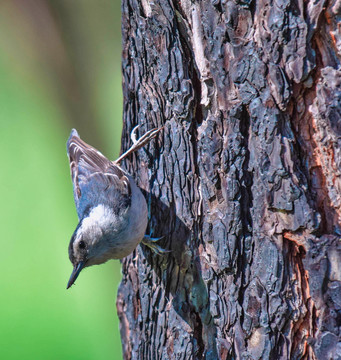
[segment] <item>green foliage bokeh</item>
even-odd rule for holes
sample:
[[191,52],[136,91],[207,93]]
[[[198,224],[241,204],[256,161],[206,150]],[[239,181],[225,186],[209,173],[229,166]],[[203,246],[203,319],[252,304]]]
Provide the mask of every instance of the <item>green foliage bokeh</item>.
[[120,145],[122,99],[120,67],[120,4],[110,1],[68,1],[24,0],[13,2],[3,2],[0,6],[0,93],[1,171],[0,175],[1,205],[0,209],[1,227],[0,355],[2,359],[122,359],[117,315],[115,306],[117,287],[120,280],[120,265],[118,261],[112,261],[100,266],[87,269],[80,276],[75,286],[66,291],[66,285],[72,269],[67,252],[68,243],[77,222],[65,145],[72,127],[76,127],[85,141],[91,143],[113,160],[118,154]]

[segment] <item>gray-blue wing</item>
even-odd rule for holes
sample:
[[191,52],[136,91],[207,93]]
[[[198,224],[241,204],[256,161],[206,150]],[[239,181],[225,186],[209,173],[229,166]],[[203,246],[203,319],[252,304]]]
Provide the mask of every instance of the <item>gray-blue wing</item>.
[[80,139],[77,131],[73,129],[67,143],[67,152],[69,157],[71,174],[73,185],[74,198],[78,216],[80,220],[88,213],[91,208],[101,204],[109,206],[117,213],[124,209],[129,208],[131,203],[131,190],[129,180],[121,168],[117,165],[109,160],[97,150]]

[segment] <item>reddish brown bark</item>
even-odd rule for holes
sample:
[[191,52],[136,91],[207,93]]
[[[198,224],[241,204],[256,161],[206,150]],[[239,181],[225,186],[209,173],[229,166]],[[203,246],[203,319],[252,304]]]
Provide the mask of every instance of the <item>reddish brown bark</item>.
[[145,191],[150,208],[150,231],[153,236],[166,235],[161,245],[172,251],[163,256],[155,255],[142,246],[123,262],[123,278],[117,297],[125,359],[334,359],[341,358],[340,331],[341,320],[340,219],[341,193],[340,172],[341,97],[340,46],[340,3],[317,1],[229,1],[174,2],[122,0],[124,121],[123,148],[129,147],[129,132],[139,123],[141,132],[156,126],[166,125],[158,139],[126,161],[125,165]]

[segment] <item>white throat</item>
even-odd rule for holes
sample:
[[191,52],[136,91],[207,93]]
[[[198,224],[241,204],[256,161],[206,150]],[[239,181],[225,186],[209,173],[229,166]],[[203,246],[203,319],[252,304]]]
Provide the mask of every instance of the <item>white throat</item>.
[[104,231],[113,227],[114,227],[115,223],[117,220],[115,215],[111,209],[101,204],[92,209],[88,216],[83,219],[81,227],[81,233],[90,233],[94,231],[94,228],[100,229]]

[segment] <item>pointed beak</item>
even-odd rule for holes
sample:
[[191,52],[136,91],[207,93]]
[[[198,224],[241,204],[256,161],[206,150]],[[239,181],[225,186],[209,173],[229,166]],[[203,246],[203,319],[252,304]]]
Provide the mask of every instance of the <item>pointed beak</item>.
[[84,266],[84,261],[80,261],[79,263],[75,265],[69,280],[67,285],[67,289],[71,287],[73,285],[82,269]]

